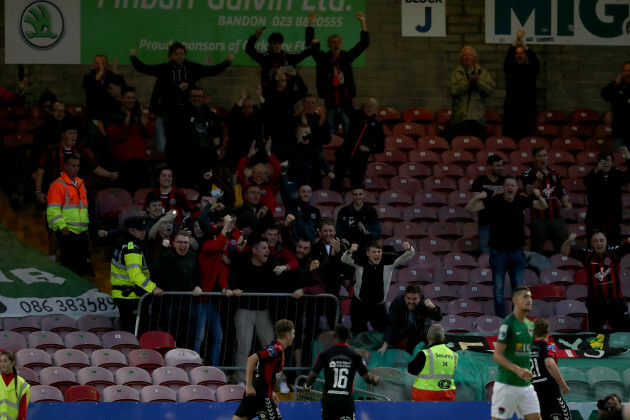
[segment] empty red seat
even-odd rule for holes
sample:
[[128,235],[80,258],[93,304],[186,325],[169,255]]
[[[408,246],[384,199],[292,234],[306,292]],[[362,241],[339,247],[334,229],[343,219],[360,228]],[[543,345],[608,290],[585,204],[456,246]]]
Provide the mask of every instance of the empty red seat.
[[464,208],[470,200],[472,196],[471,191],[454,191],[449,193],[448,200],[448,206],[452,208],[455,207],[460,207]]
[[376,163],[389,163],[396,166],[400,165],[400,164],[408,162],[408,155],[405,151],[397,149],[386,148],[384,152],[376,155],[374,158]]
[[405,122],[428,123],[435,122],[435,115],[429,110],[423,108],[417,107],[409,108],[403,112],[403,119]]
[[425,136],[418,139],[417,146],[418,150],[426,150],[440,153],[446,151],[450,149],[448,142],[443,137],[437,136]]
[[433,165],[432,169],[432,173],[434,177],[439,178],[451,178],[458,179],[467,175],[462,167],[455,164],[440,163]]
[[52,315],[47,315],[42,318],[41,323],[41,327],[42,331],[50,331],[60,335],[62,339],[64,338],[67,333],[78,330],[76,327],[76,323],[74,319],[66,315],[58,314]]
[[454,300],[458,298],[457,293],[457,287],[439,283],[431,283],[423,287],[423,295],[428,299],[439,301],[449,301]]
[[519,150],[529,153],[531,153],[532,149],[539,146],[549,149],[550,147],[549,141],[541,137],[529,136],[531,137],[524,137],[518,140],[518,146]]
[[503,320],[502,318],[492,315],[481,315],[474,319],[473,324],[476,331],[484,333],[498,333],[501,324]]
[[418,269],[426,271],[432,275],[437,269],[442,267],[442,263],[439,257],[429,252],[424,252],[420,251],[415,254],[409,262],[409,267],[414,267]]
[[86,331],[75,331],[67,334],[64,340],[66,348],[79,350],[85,353],[89,357],[94,350],[102,349],[101,341],[96,334]]
[[471,332],[473,329],[473,321],[472,319],[457,315],[449,315],[444,316],[442,320],[438,323],[444,328],[445,332],[456,333],[462,333]]
[[496,150],[501,151],[505,153],[509,153],[517,148],[516,142],[512,138],[505,136],[491,136],[486,139],[485,144],[485,150]]
[[16,365],[28,368],[33,370],[36,374],[40,372],[44,368],[53,366],[51,357],[45,350],[30,348],[20,350],[15,353]]
[[381,191],[385,190],[389,188],[388,182],[382,178],[377,176],[372,177],[365,177],[364,182],[364,189],[371,191]]
[[13,331],[21,333],[25,338],[28,338],[28,335],[32,332],[40,330],[41,318],[40,316],[26,316],[24,317],[13,317],[5,318],[3,323],[2,329],[6,331]]
[[451,246],[447,240],[435,237],[428,237],[419,240],[418,245],[418,251],[425,253],[432,253],[436,255],[446,254],[452,251]]
[[325,190],[321,189],[319,190],[313,191],[312,196],[313,205],[317,206],[320,205],[339,205],[343,204],[342,196],[338,192],[331,190]]
[[601,118],[600,114],[596,111],[589,109],[577,109],[568,114],[568,124],[593,124],[595,125],[601,123]]
[[567,119],[565,115],[561,111],[548,109],[550,110],[541,110],[537,112],[536,117],[537,124],[550,124],[563,125],[567,123]]
[[57,388],[49,385],[37,385],[30,388],[29,402],[64,402],[63,395],[61,391]]
[[450,301],[448,305],[449,309],[448,310],[449,315],[457,315],[465,317],[475,317],[475,318],[484,314],[481,305],[476,301],[464,299],[455,299],[457,300]]
[[564,295],[562,289],[558,285],[552,284],[540,284],[531,288],[532,296],[535,299],[550,301],[556,301],[564,299]]
[[475,163],[476,161],[475,157],[469,152],[465,150],[447,150],[441,154],[442,163],[453,163],[459,165],[463,168],[472,163]]
[[140,348],[137,338],[132,334],[126,331],[111,331],[103,335],[102,340],[103,347],[107,349],[111,349],[120,351],[123,355],[128,356],[131,350]]
[[190,384],[187,373],[182,369],[170,366],[168,367],[161,367],[154,370],[152,374],[153,385],[160,385],[168,387],[176,392],[182,387]]
[[405,222],[437,221],[437,208],[417,204],[407,207],[403,210],[402,217]]
[[458,297],[462,299],[467,299],[479,301],[490,300],[494,300],[493,292],[493,288],[489,286],[482,284],[467,284],[461,286],[458,290]]
[[585,150],[585,144],[583,140],[573,137],[559,137],[554,139],[551,144],[551,148],[557,150],[564,150],[576,153]]
[[438,219],[442,222],[473,222],[473,215],[462,207],[451,207],[443,206],[438,211]]
[[408,153],[408,163],[418,163],[428,165],[433,165],[441,162],[440,156],[437,152],[429,150],[413,150]]
[[486,267],[480,267],[472,269],[469,273],[469,279],[471,283],[479,284],[492,285],[493,283],[492,272],[490,268]]
[[461,233],[458,227],[455,223],[449,222],[434,222],[429,225],[427,232],[429,236],[443,238],[448,239],[452,239],[461,237]]
[[116,218],[124,206],[131,205],[133,202],[132,198],[129,192],[123,189],[111,187],[98,191],[96,199],[96,204],[97,214],[99,218]]
[[567,316],[556,315],[548,318],[549,323],[551,332],[566,333],[571,333],[580,332],[582,329],[580,320]]
[[417,267],[403,267],[398,270],[397,277],[397,283],[403,287],[403,291],[407,284],[428,284],[433,282],[432,278],[427,270],[421,269]]
[[402,236],[393,236],[383,240],[383,245],[392,247],[396,253],[404,252],[403,243],[406,242],[410,244],[411,246],[415,248],[415,245],[413,240],[409,238]]
[[59,335],[53,332],[45,331],[36,331],[29,334],[28,341],[29,347],[43,350],[52,356],[57,350],[65,348],[63,341]]
[[224,385],[216,389],[215,396],[216,402],[226,402],[241,401],[243,397],[245,392],[245,387],[238,385]]
[[[608,138],[597,137],[593,137],[586,140],[586,150],[606,151],[613,152],[614,148],[612,140]],[[595,132],[597,130],[594,130],[594,134]]]
[[33,370],[27,367],[21,366],[17,366],[17,364],[16,363],[16,368],[17,374],[25,380],[31,387],[36,385],[40,385],[37,373]]
[[225,374],[221,370],[215,367],[209,366],[203,366],[192,369],[190,373],[190,380],[191,384],[196,385],[202,385],[207,387],[211,389],[216,392],[216,389],[219,387],[227,384],[227,379],[226,381]]
[[433,176],[426,178],[423,182],[424,190],[447,193],[454,191],[459,189],[457,183],[454,179],[446,177],[434,177]]
[[586,300],[588,296],[588,287],[584,284],[574,284],[568,286],[565,292],[567,300],[573,300],[582,301],[582,302]]
[[566,150],[549,150],[548,155],[548,164],[550,165],[555,164],[569,166],[575,164],[575,157],[571,153]]
[[563,316],[578,317],[582,317],[587,316],[588,312],[587,308],[584,302],[577,300],[568,299],[561,301],[557,302],[555,307],[556,315]]
[[542,300],[538,300],[534,299],[532,303],[532,309],[526,314],[530,319],[541,318],[547,318],[554,315],[555,302],[550,302]]
[[422,185],[420,181],[412,177],[404,176],[394,176],[390,181],[390,190],[398,190],[410,195],[412,198],[416,192],[422,189]]
[[446,255],[445,254],[443,261],[444,267],[449,268],[449,267],[460,268],[472,269],[477,268],[477,263],[476,259],[472,256],[468,254],[457,252],[452,252]]
[[63,393],[68,387],[79,384],[76,381],[75,375],[69,370],[65,368],[61,367],[48,367],[43,369],[42,369],[39,375],[40,377],[40,381],[42,385],[49,385],[59,389]]
[[462,285],[468,283],[468,269],[452,268],[453,267],[447,268],[438,268],[433,274],[434,283],[440,283],[450,285]]
[[394,206],[404,206],[411,205],[413,202],[412,196],[408,193],[404,191],[396,190],[386,190],[381,192],[379,196],[379,204]]
[[509,158],[510,165],[523,165],[527,166],[534,163],[534,159],[530,151],[516,150],[510,153]]
[[428,236],[427,229],[418,223],[416,222],[402,222],[396,223],[393,227],[393,236],[402,236],[416,239]]
[[411,122],[402,122],[393,126],[393,134],[399,136],[403,136],[402,135],[417,139],[426,135],[426,131],[425,127],[420,124]]
[[479,249],[479,237],[461,237],[463,238],[456,239],[453,244],[453,251],[463,253],[474,255],[478,255]]
[[402,177],[412,177],[416,179],[423,179],[430,176],[430,169],[427,165],[413,162],[414,163],[402,163],[398,168],[398,175]]
[[448,204],[447,196],[443,193],[437,192],[427,188],[427,189],[419,191],[414,195],[414,204],[432,207],[441,207]]
[[90,365],[90,363],[87,355],[80,350],[72,349],[62,349],[56,351],[53,356],[53,360],[55,365],[69,369],[74,375],[81,369]]
[[77,385],[69,387],[64,394],[65,402],[100,402],[101,398],[100,393],[95,387],[87,385]]
[[481,139],[477,137],[473,136],[457,136],[451,140],[451,149],[456,150],[465,150],[471,152],[475,152],[484,149],[484,145]]
[[110,349],[101,349],[99,350],[95,350],[91,355],[91,365],[104,368],[115,374],[119,368],[127,366],[127,361],[124,355],[120,352],[116,350]]
[[561,134],[561,128],[559,125],[551,124],[537,124],[535,130],[536,136],[542,137],[546,139],[553,139],[557,137]]
[[406,135],[397,135],[389,135],[385,140],[385,148],[393,149],[397,149],[403,151],[408,151],[416,149],[416,143],[413,138]]
[[162,357],[169,351],[176,348],[174,339],[172,335],[167,332],[161,331],[149,331],[142,334],[139,341],[141,348],[155,350],[160,353]]
[[370,163],[367,167],[365,177],[378,177],[387,178],[392,177],[397,175],[397,170],[392,166],[386,163],[380,162],[375,163]]
[[203,366],[202,360],[199,354],[193,350],[185,349],[172,349],[166,353],[165,358],[165,366],[174,366],[183,369],[188,373],[196,367]]
[[396,222],[398,221],[402,221],[402,211],[394,207],[387,205],[379,204],[374,207],[378,214],[381,221],[392,221]]

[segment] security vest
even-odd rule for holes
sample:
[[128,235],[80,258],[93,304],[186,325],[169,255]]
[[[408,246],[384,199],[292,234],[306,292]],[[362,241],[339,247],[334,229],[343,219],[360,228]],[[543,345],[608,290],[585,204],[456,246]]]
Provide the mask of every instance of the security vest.
[[[13,420],[17,419],[19,412],[19,404],[22,397],[26,394],[30,387],[28,383],[22,378],[16,375],[11,382],[7,386],[2,378],[0,378],[0,420]],[[17,395],[16,392],[15,380],[17,380]],[[27,397],[27,404],[28,402],[28,395]]]
[[412,401],[454,401],[456,397],[456,390],[454,380],[454,374],[456,369],[458,357],[456,353],[452,351],[444,344],[439,344],[423,350],[426,358],[424,366],[418,375],[413,385],[412,396]]
[[111,272],[110,279],[112,286],[112,297],[124,299],[139,299],[146,292],[151,293],[156,286],[156,284],[150,280],[150,275],[145,258],[139,246],[132,241],[130,241],[114,251],[111,262]]
[[61,176],[54,181],[50,186],[48,191],[47,208],[46,212],[48,224],[51,229],[55,231],[68,227],[71,232],[78,234],[87,231],[89,222],[87,194],[83,180],[77,177],[75,178],[76,186],[64,171]]

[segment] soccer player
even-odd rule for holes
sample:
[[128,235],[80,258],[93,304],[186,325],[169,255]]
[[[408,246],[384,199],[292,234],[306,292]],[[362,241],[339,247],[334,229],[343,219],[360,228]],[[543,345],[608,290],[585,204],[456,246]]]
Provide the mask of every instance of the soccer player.
[[322,400],[322,420],[331,420],[354,419],[355,409],[353,394],[353,380],[357,371],[368,384],[377,385],[380,379],[368,371],[367,364],[360,354],[350,348],[347,343],[350,337],[350,329],[341,323],[335,327],[334,334],[335,345],[320,352],[307,378],[304,388],[309,391],[320,371],[324,369],[325,382]]
[[512,313],[505,318],[500,327],[494,353],[494,360],[499,364],[497,377],[492,398],[491,415],[493,420],[506,419],[511,418],[515,411],[520,418],[524,416],[525,420],[541,420],[539,402],[534,388],[531,384],[533,373],[529,370],[530,364],[530,352],[532,344],[533,328],[533,323],[524,315],[532,309],[532,294],[527,286],[518,286],[513,291],[512,300],[514,309]]
[[534,340],[531,350],[531,360],[532,382],[538,397],[540,405],[541,417],[546,420],[571,420],[570,410],[562,397],[562,393],[569,393],[570,389],[562,376],[557,364],[556,346],[548,341],[550,329],[550,323],[545,319],[539,318],[534,321]]
[[[274,326],[275,340],[266,348],[249,356],[246,366],[246,375],[245,396],[233,416],[231,420],[242,420],[257,417],[267,420],[280,420],[282,417],[277,406],[278,398],[274,391],[275,384],[284,364],[284,349],[292,345],[295,334],[294,323],[286,319],[279,319]],[[256,370],[256,374],[254,378],[254,370]]]

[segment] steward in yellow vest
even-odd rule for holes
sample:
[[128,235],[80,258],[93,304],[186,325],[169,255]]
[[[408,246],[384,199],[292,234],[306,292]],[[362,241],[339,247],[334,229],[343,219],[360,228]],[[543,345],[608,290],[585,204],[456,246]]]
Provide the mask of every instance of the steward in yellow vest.
[[456,353],[451,350],[444,344],[445,338],[444,331],[441,325],[435,324],[429,328],[427,336],[429,346],[417,355],[408,365],[408,372],[418,376],[413,384],[412,397],[412,401],[454,401],[456,398],[456,391],[454,378],[458,357]]
[[146,217],[133,217],[125,220],[125,224],[128,229],[129,237],[114,252],[111,262],[111,270],[110,281],[112,285],[112,295],[120,313],[121,328],[125,331],[135,333],[136,316],[134,314],[141,296],[147,293],[151,293],[155,296],[161,296],[163,292],[151,279],[146,260],[141,249],[141,243],[146,235]]
[[2,379],[0,382],[0,419],[5,420],[25,420],[30,392],[29,390],[30,386],[22,377],[18,376],[15,367],[15,357],[13,353],[8,351],[2,351],[0,354],[0,367]]

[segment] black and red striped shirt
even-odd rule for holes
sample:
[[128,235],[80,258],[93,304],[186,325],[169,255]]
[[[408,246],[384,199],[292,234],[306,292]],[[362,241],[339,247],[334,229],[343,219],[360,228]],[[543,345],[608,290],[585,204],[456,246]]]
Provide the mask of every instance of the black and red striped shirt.
[[56,144],[49,146],[39,159],[38,168],[45,170],[42,185],[42,192],[46,193],[51,182],[59,177],[63,171],[64,160],[64,156],[72,154],[78,155],[80,159],[79,177],[83,178],[87,175],[91,174],[98,166],[91,154],[81,147],[73,146],[67,150],[60,142]]
[[[554,219],[559,217],[560,212],[559,201],[566,193],[560,181],[560,175],[553,169],[546,167],[547,173],[542,179],[538,188],[542,198],[546,201],[548,208],[544,210],[539,210],[531,207],[531,217],[541,219]],[[536,167],[531,167],[524,171],[522,178],[523,184],[526,189],[536,182],[536,175],[539,171]]]
[[254,386],[257,397],[271,397],[278,377],[284,365],[284,349],[281,343],[275,340],[267,347],[257,353],[259,360],[254,379]]
[[606,252],[600,256],[594,250],[570,248],[569,256],[582,262],[587,273],[588,283],[589,297],[600,298],[623,298],[621,290],[620,265],[620,261],[622,257],[630,252],[630,244],[624,243],[623,245],[614,247],[608,246]]
[[145,204],[148,204],[154,197],[158,197],[161,200],[163,209],[165,213],[172,210],[176,210],[177,212],[175,223],[179,226],[181,226],[183,221],[182,212],[191,212],[194,206],[189,201],[185,192],[173,186],[168,193],[162,193],[159,187],[149,191],[145,200]]

